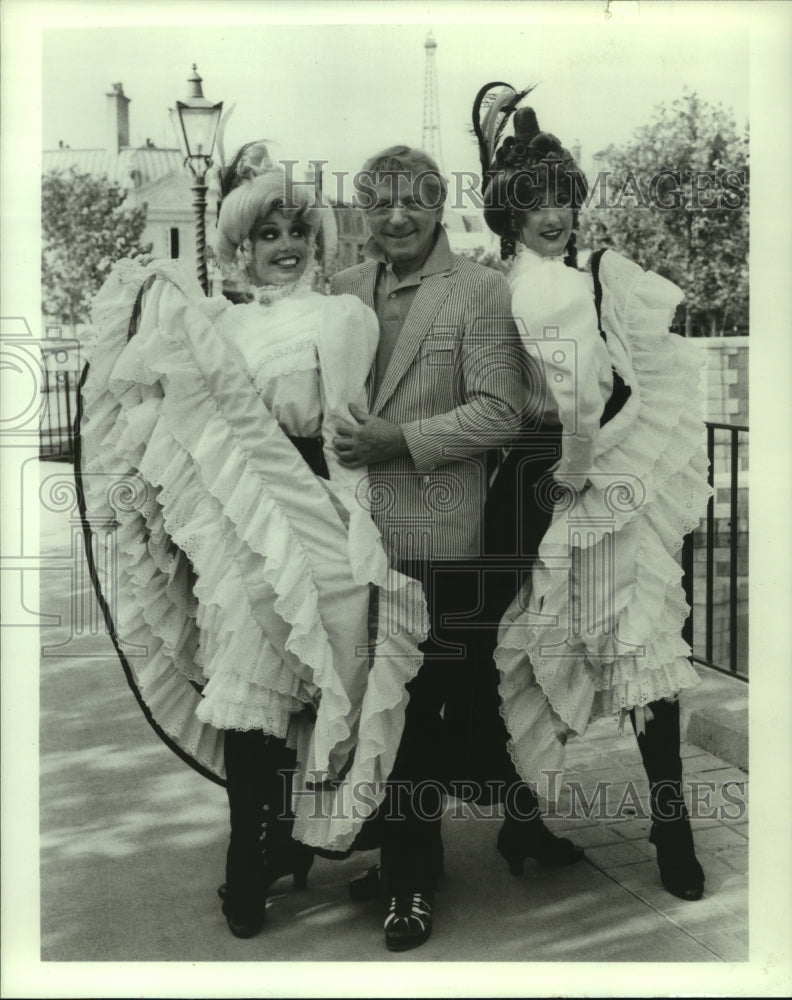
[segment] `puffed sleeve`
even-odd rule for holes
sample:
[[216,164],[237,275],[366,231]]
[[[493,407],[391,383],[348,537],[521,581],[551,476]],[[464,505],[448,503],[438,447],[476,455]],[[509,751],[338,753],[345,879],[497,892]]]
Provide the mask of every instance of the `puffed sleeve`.
[[349,411],[350,403],[368,411],[366,384],[376,352],[378,337],[378,324],[375,313],[354,295],[327,296],[318,338],[318,350],[323,417],[322,424],[322,437],[331,480],[340,481],[350,477],[359,478],[360,473],[341,467],[332,445],[338,424],[354,422]]
[[599,332],[593,296],[585,275],[559,262],[533,256],[519,261],[519,267],[512,276],[512,310],[526,350],[541,368],[544,378],[549,412],[554,411],[563,428],[562,457],[555,471],[556,476],[585,474],[591,467],[605,401],[603,386],[609,386],[611,366],[607,347]]
[[320,388],[322,408],[322,436],[331,485],[336,496],[350,514],[349,540],[351,561],[356,578],[378,580],[388,567],[377,529],[370,517],[367,504],[367,469],[346,469],[339,461],[332,442],[340,423],[355,423],[348,409],[351,404],[368,411],[366,384],[375,358],[379,333],[379,328],[375,313],[354,295],[327,296],[317,343],[320,373]]

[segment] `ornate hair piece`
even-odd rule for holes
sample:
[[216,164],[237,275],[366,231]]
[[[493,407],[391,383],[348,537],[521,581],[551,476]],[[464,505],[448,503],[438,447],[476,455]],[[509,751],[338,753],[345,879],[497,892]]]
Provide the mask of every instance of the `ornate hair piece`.
[[231,191],[242,183],[274,168],[264,140],[256,140],[243,145],[237,152],[229,165],[220,170],[219,175],[221,200],[227,196]]
[[482,169],[482,188],[485,179],[496,165],[496,155],[498,144],[511,115],[515,112],[520,101],[532,91],[534,87],[529,87],[519,93],[509,84],[501,82],[492,82],[481,88],[475,98],[472,113],[473,131],[478,142]]
[[[534,109],[530,107],[518,108],[519,102],[533,90],[532,86],[518,93],[510,84],[496,82],[488,84],[481,88],[476,97],[473,108],[473,130],[478,141],[482,170],[482,187],[486,186],[486,180],[499,171],[526,168],[542,162],[557,162],[573,169],[578,169],[573,158],[554,134],[541,131]],[[499,146],[506,124],[513,115],[514,121],[514,136],[507,136]]]
[[[540,205],[529,198],[551,186],[556,194],[563,194],[566,203],[577,209],[587,190],[585,178],[570,153],[553,134],[541,131],[535,111],[531,107],[518,108],[518,104],[533,88],[518,92],[511,85],[501,82],[493,82],[482,87],[476,96],[473,107],[473,130],[478,142],[482,171],[482,190],[485,222],[491,230],[501,237],[501,254],[504,259],[514,253],[514,240],[519,212],[530,204]],[[503,138],[504,129],[513,115],[514,135]]]
[[226,161],[224,140],[226,127],[229,119],[235,108],[235,103],[227,107],[220,120],[217,129],[215,144],[216,153],[220,168],[220,172],[224,171],[226,167]]

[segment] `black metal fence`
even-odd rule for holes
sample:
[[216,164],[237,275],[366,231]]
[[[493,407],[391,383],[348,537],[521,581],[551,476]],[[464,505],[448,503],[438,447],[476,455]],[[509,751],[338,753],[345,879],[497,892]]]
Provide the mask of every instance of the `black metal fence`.
[[[744,680],[748,679],[747,639],[748,611],[747,576],[748,535],[747,526],[747,486],[740,486],[740,471],[747,471],[747,426],[708,422],[706,426],[711,485],[716,489],[701,526],[685,538],[682,557],[685,590],[691,609],[683,634],[693,649],[694,660]],[[80,370],[50,366],[45,355],[45,377],[42,391],[46,394],[46,404],[42,409],[40,455],[42,459],[74,462],[73,424],[76,411],[76,398],[81,374]]]
[[77,395],[81,371],[69,363],[79,364],[80,351],[53,351],[42,351],[43,365],[43,375],[42,392],[45,397],[45,404],[42,408],[40,431],[40,457],[47,460],[73,462],[74,450],[73,434]]
[[694,660],[743,680],[748,680],[748,488],[741,475],[746,475],[748,466],[748,426],[707,421],[707,449],[709,461],[709,481],[715,492],[709,502],[706,516],[699,528],[687,536],[683,544],[682,561],[685,590],[691,610],[683,634],[692,647]]

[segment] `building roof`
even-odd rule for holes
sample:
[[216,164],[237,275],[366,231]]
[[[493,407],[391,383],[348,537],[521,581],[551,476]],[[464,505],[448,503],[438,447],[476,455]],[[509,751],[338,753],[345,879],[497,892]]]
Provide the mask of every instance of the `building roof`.
[[182,154],[178,149],[172,149],[145,146],[141,147],[126,147],[117,152],[101,149],[71,149],[67,147],[42,151],[42,172],[66,170],[73,166],[82,172],[98,175],[102,174],[126,188],[139,188],[166,176],[183,171]]

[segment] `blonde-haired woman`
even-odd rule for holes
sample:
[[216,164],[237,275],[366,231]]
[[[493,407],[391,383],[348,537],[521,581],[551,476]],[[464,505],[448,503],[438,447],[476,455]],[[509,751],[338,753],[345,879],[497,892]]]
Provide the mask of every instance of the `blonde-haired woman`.
[[[108,519],[106,476],[131,475],[141,495],[128,510],[114,512],[120,567],[116,622],[105,611],[122,663],[145,712],[168,744],[207,775],[227,784],[231,828],[222,907],[232,934],[249,938],[263,927],[269,883],[287,872],[303,885],[315,849],[348,852],[364,819],[377,807],[398,746],[407,698],[404,687],[420,666],[419,644],[426,633],[424,598],[417,583],[391,569],[366,505],[366,475],[343,468],[329,443],[351,405],[366,407],[365,383],[378,340],[375,314],[352,296],[325,297],[312,290],[314,248],[322,211],[253,145],[244,148],[226,175],[214,252],[244,301],[233,305],[224,297],[207,299],[178,262],[121,262],[95,300],[94,321],[98,336],[82,395],[80,460],[87,525]],[[142,667],[124,656],[119,635],[149,649]]]

